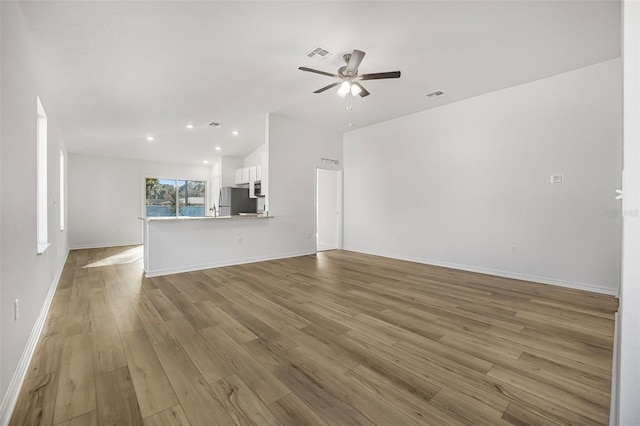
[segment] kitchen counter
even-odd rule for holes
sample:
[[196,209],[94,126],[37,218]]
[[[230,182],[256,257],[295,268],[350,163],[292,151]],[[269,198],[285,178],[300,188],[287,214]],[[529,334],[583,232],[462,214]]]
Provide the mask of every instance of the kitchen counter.
[[191,271],[246,262],[247,260],[266,259],[264,254],[270,251],[270,241],[264,238],[276,224],[270,220],[274,216],[249,214],[217,217],[210,216],[200,217],[138,217],[142,221],[144,248],[144,270],[148,277]]
[[258,214],[248,214],[246,215],[218,216],[214,217],[212,216],[194,217],[188,216],[174,217],[176,216],[164,217],[159,216],[157,217],[139,217],[139,219],[148,222],[154,222],[158,221],[163,222],[178,221],[201,220],[235,220],[258,219],[267,219],[275,217],[273,216]]

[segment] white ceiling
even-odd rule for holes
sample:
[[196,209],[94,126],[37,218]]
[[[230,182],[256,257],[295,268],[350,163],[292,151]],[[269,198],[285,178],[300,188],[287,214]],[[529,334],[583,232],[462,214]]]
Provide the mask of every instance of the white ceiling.
[[[70,152],[199,164],[218,155],[243,156],[264,142],[265,113],[272,112],[311,122],[342,132],[350,130],[348,122],[360,127],[600,62],[620,56],[620,3],[616,1],[467,1],[413,1],[235,2],[140,1],[118,2],[22,1],[22,9],[49,95],[49,101]],[[401,79],[364,82],[372,96],[355,100],[352,112],[345,111],[345,102],[332,90],[318,95],[311,92],[332,82],[332,78],[298,71],[299,65],[334,72],[343,64],[341,56],[355,48],[367,52],[359,73],[401,70]],[[336,54],[323,62],[305,55],[318,45]],[[435,90],[445,90],[447,96],[433,101],[424,95]],[[225,124],[218,129],[207,126],[211,120]],[[156,138],[151,144],[144,139],[150,133]],[[195,129],[187,130],[185,124],[194,123]]]

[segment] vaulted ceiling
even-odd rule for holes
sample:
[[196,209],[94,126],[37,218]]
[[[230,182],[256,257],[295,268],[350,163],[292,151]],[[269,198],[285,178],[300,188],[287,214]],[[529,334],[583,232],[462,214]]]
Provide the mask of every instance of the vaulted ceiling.
[[[371,124],[597,63],[620,56],[620,3],[616,1],[322,1],[193,2],[187,1],[94,2],[90,1],[22,1],[21,6],[46,89],[48,106],[54,110],[69,152],[201,164],[203,159],[218,155],[243,156],[264,142],[266,113],[278,113],[342,132]],[[366,51],[359,73],[401,70],[401,79],[365,82],[371,96],[354,99],[352,111],[345,110],[345,100],[335,95],[335,89],[317,95],[311,92],[332,82],[332,77],[300,72],[299,65],[334,73],[343,64],[342,55],[355,49]],[[308,52],[320,46],[335,54],[326,60],[306,57]],[[447,93],[434,101],[424,95],[439,89]],[[219,129],[207,125],[212,120],[224,124]],[[144,139],[153,134],[153,143]]]

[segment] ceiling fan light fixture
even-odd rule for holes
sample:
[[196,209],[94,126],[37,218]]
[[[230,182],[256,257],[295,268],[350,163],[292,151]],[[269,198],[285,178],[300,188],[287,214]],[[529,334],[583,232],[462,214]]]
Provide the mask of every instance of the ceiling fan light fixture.
[[[394,71],[377,73],[359,74],[358,70],[361,63],[366,54],[366,52],[355,49],[350,53],[344,54],[343,58],[346,64],[338,69],[336,73],[332,73],[306,67],[298,67],[299,70],[331,77],[335,79],[333,83],[314,91],[313,94],[319,94],[338,86],[337,95],[343,98],[347,97],[347,110],[352,109],[351,101],[354,97],[358,96],[362,98],[368,97],[371,93],[359,82],[369,80],[396,79],[401,76],[401,71]],[[327,49],[317,48],[308,55],[310,57],[323,53]]]
[[344,81],[340,86],[340,87],[337,92],[337,93],[340,97],[344,97],[352,90],[350,82],[346,81]]

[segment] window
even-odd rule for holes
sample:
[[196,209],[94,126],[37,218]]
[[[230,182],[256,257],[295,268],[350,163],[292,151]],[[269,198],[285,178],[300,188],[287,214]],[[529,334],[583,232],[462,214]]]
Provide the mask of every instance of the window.
[[36,151],[37,161],[37,184],[36,188],[37,194],[37,253],[40,254],[44,252],[48,246],[48,234],[47,223],[48,219],[47,208],[47,198],[48,200],[47,187],[48,182],[47,175],[47,118],[39,97],[37,97],[37,147]]
[[202,181],[173,179],[146,178],[146,186],[145,213],[147,217],[161,217],[181,216],[200,217],[205,216],[205,204],[206,182]]
[[205,216],[205,200],[206,186],[205,182],[201,181],[178,180],[178,188],[179,216]]
[[59,193],[60,217],[60,229],[62,232],[65,228],[65,181],[64,154],[62,150],[60,150],[59,157],[59,175],[59,186],[60,184]]

